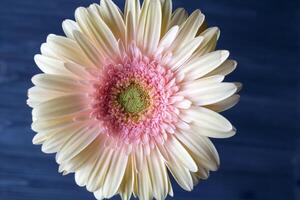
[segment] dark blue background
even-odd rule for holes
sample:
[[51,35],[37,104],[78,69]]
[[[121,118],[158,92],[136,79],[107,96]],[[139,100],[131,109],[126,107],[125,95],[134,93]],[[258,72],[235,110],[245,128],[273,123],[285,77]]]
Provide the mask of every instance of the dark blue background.
[[[190,193],[184,192],[174,183],[175,199],[230,200],[300,200],[300,194],[299,87],[299,59],[300,55],[299,44],[300,12],[298,0],[291,0],[174,0],[175,7],[183,6],[190,12],[199,7],[206,15],[209,25],[218,25],[221,29],[219,48],[231,50],[231,57],[239,61],[238,70],[231,75],[230,80],[237,80],[245,83],[240,104],[230,111],[224,113],[238,129],[238,134],[230,139],[214,141],[221,155],[221,167],[219,171],[213,173],[208,181],[203,182]],[[93,199],[93,196],[82,188],[77,187],[71,175],[64,177],[57,173],[57,167],[53,155],[44,155],[40,150],[40,146],[33,146],[31,142],[34,133],[30,130],[31,117],[30,110],[25,104],[26,91],[31,85],[30,80],[31,76],[39,72],[33,61],[33,55],[39,53],[40,44],[44,42],[48,33],[62,34],[61,23],[63,19],[72,18],[76,7],[89,5],[94,0],[0,0],[0,200],[86,200]],[[123,6],[123,2],[119,0],[118,4]]]

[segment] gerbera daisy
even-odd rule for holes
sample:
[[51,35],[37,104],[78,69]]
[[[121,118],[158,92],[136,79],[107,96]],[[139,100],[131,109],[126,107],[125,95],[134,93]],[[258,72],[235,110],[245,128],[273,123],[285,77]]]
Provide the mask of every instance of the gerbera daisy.
[[200,179],[207,179],[210,171],[218,170],[219,156],[214,146],[208,137],[217,138],[225,138],[233,136],[236,131],[229,121],[217,113],[233,107],[239,100],[237,93],[242,85],[238,83],[223,83],[224,77],[235,69],[236,61],[228,60],[229,52],[225,50],[214,51],[219,37],[219,29],[215,27],[206,29],[204,16],[198,9],[189,16],[185,10],[180,8],[172,12],[172,0],[145,0],[141,7],[139,0],[127,0],[124,13],[110,0],[101,0],[100,5],[94,3],[87,8],[79,7],[75,13],[76,21],[65,20],[62,25],[66,36],[48,35],[47,42],[41,45],[41,55],[35,55],[35,62],[43,73],[33,76],[32,81],[35,86],[28,90],[28,105],[33,108],[32,115],[33,120],[32,129],[37,133],[33,139],[33,144],[42,144],[42,151],[46,153],[56,153],[56,160],[59,165],[59,171],[64,174],[75,173],[76,183],[80,186],[85,186],[87,190],[94,193],[97,199],[110,198],[117,194],[124,200],[128,200],[133,195],[143,200],[156,199],[162,200],[173,193],[169,175],[171,174],[182,188],[190,192]]

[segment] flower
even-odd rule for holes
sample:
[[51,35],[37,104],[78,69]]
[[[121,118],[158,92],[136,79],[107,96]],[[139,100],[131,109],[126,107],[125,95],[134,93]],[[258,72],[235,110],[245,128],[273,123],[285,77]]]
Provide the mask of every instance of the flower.
[[62,25],[66,36],[48,35],[47,42],[41,45],[41,55],[35,55],[35,62],[43,73],[33,76],[32,81],[35,86],[28,90],[28,105],[32,107],[32,129],[37,133],[33,139],[33,144],[42,144],[42,151],[46,153],[56,153],[56,160],[59,165],[59,171],[64,174],[75,173],[76,183],[80,186],[86,186],[87,190],[94,193],[97,199],[110,198],[117,194],[124,200],[128,200],[132,195],[144,200],[155,198],[161,200],[173,194],[169,172],[182,188],[190,192],[201,179],[207,179],[210,171],[218,170],[219,156],[214,146],[208,137],[217,138],[225,138],[233,136],[236,131],[229,121],[217,113],[233,107],[239,100],[237,93],[241,87],[241,83],[223,83],[224,77],[235,69],[236,61],[228,60],[229,52],[224,50],[215,51],[216,43],[219,37],[219,29],[215,27],[206,29],[203,15],[198,9],[189,16],[185,10],[180,8],[172,12],[172,0],[145,0],[141,7],[139,0],[127,0],[124,13],[110,0],[101,0],[100,5],[93,4],[87,8],[78,8],[75,13],[76,21],[65,20]]

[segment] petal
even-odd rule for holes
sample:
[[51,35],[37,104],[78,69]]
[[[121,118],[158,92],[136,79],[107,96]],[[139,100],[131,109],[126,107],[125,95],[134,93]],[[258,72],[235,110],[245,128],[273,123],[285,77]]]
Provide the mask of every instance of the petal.
[[188,149],[194,154],[193,159],[197,162],[197,166],[209,168],[209,169],[214,171],[218,169],[219,163],[219,158],[218,154],[210,140],[203,136],[202,136],[195,132],[195,130],[191,130],[187,132],[185,131],[176,135],[176,136],[185,146]]
[[95,140],[99,134],[100,134],[101,130],[99,127],[99,125],[95,124],[96,125],[91,125],[82,129],[76,133],[72,135],[70,139],[64,144],[62,148],[58,153],[56,157],[56,162],[60,163],[64,161],[69,160],[73,158],[77,155]]
[[118,190],[124,176],[128,160],[128,155],[126,155],[124,149],[122,148],[119,149],[114,151],[114,154],[111,161],[111,164],[107,173],[106,178],[104,183],[102,192],[106,198],[110,198],[115,195],[115,194]]
[[195,37],[200,27],[203,22],[205,17],[204,16],[200,11],[201,10],[195,10],[190,16],[182,26],[180,29],[178,34],[175,40],[172,45],[171,49],[174,50],[183,48],[187,44]]
[[42,54],[44,54],[43,49],[46,49],[50,52],[52,56],[63,61],[67,61],[74,62],[81,65],[88,67],[93,66],[93,65],[90,61],[81,50],[78,44],[73,40],[60,36],[58,36],[51,34],[47,37],[47,42],[44,46],[44,48],[42,46]]
[[65,68],[64,66],[64,62],[60,61],[61,60],[56,59],[41,55],[35,55],[34,59],[36,64],[40,68],[42,72],[49,74],[58,74],[56,75],[68,74],[68,72]]
[[236,130],[233,126],[233,129],[227,132],[221,131],[217,131],[215,130],[202,128],[201,125],[199,128],[198,124],[193,124],[189,126],[191,127],[191,129],[196,133],[202,136],[204,136],[214,138],[228,138],[233,136],[236,134]]
[[104,21],[108,26],[114,35],[117,39],[117,40],[120,39],[125,42],[125,25],[123,17],[121,14],[122,14],[120,10],[114,2],[110,0],[101,0],[100,6],[104,9],[101,10],[102,15],[101,15]]
[[191,174],[188,169],[184,167],[181,165],[171,164],[167,164],[167,166],[177,183],[185,190],[187,191],[191,191],[193,188],[193,181],[191,175]]
[[236,61],[232,60],[227,60],[217,68],[206,75],[206,77],[216,75],[221,75],[226,76],[231,73],[236,69],[237,63]]
[[[45,89],[51,91],[56,92],[60,92],[61,94],[66,93],[78,93],[79,90],[82,94],[83,93],[88,90],[87,86],[86,86],[75,80],[69,77],[64,76],[60,75],[40,74],[33,76],[32,81],[37,87]],[[46,95],[47,97],[47,94],[43,94]]]
[[137,27],[140,13],[141,11],[140,1],[138,0],[126,0],[125,5],[125,12],[124,10],[125,21],[129,21],[128,20],[129,13],[131,13],[132,17],[132,20],[134,27]]
[[101,68],[103,64],[104,57],[101,52],[99,52],[95,46],[89,41],[87,37],[80,32],[78,31],[74,31],[73,33],[76,41],[82,50],[85,54],[96,67]]
[[129,161],[128,159],[126,170],[121,184],[119,190],[120,195],[122,199],[123,200],[130,200],[130,199],[132,195],[134,185],[135,175],[133,160],[133,158],[134,157],[130,156]]
[[[166,142],[165,147],[166,145],[166,149],[169,155],[169,162],[175,162],[177,166],[178,165],[181,165],[193,172],[196,172],[197,170],[197,166],[196,164],[190,155],[186,150],[180,143],[176,138],[170,137],[170,139]],[[167,159],[166,157],[165,159]]]
[[178,8],[173,12],[170,23],[169,24],[169,29],[174,26],[176,25],[180,26],[181,25],[186,21],[188,17],[188,13],[186,12],[184,8]]
[[141,42],[138,44],[142,45],[140,47],[150,54],[153,54],[155,50],[156,50],[160,39],[161,29],[162,14],[161,11],[161,3],[157,0],[150,0],[148,8],[146,14],[144,14],[145,18],[145,20],[141,21],[139,25],[138,32],[138,40]]
[[172,15],[172,0],[162,0],[162,24],[161,37],[163,37],[168,30]]
[[201,87],[193,89],[191,89],[183,91],[183,93],[179,93],[179,95],[184,95],[189,99],[195,103],[195,105],[197,105],[201,106],[213,104],[224,100],[236,93],[237,89],[237,87],[232,83],[220,83],[216,84],[213,84],[209,86]]
[[149,170],[154,196],[157,199],[165,199],[168,193],[168,176],[165,165],[163,159],[156,148],[154,149],[153,149],[150,155],[151,156],[147,156],[147,160],[149,168]]
[[184,121],[191,121],[194,123],[199,127],[225,132],[232,131],[233,127],[229,121],[225,118],[219,114],[206,108],[202,107],[191,107],[191,109],[187,110],[182,110],[182,115],[179,117],[182,117]]
[[183,72],[185,75],[185,80],[195,80],[202,77],[212,71],[218,67],[227,59],[229,55],[229,51],[214,51],[216,52],[209,53],[198,58],[196,58],[192,59],[180,68],[179,71]]
[[156,55],[157,54],[158,54],[165,51],[169,49],[170,45],[171,46],[175,39],[178,33],[179,29],[179,27],[177,26],[175,26],[171,28],[164,36],[160,41],[158,47]]
[[80,31],[80,29],[78,25],[75,21],[71,20],[64,20],[62,24],[62,27],[65,34],[68,38],[73,39],[74,39],[74,37],[73,32],[76,31]]
[[172,70],[175,70],[184,64],[190,57],[196,49],[201,43],[203,39],[202,37],[197,37],[195,38],[180,49],[175,50],[173,54],[174,54],[173,58],[172,58],[170,63],[167,63],[168,67],[169,65]]
[[234,95],[224,100],[214,104],[206,106],[207,108],[212,110],[216,112],[222,112],[227,110],[231,108],[236,105],[239,101],[240,100],[240,96],[238,95]]
[[42,103],[33,109],[32,114],[33,118],[44,119],[51,119],[75,114],[89,109],[89,107],[87,103],[88,101],[88,96],[87,96],[75,94],[73,95],[68,95],[54,99]]

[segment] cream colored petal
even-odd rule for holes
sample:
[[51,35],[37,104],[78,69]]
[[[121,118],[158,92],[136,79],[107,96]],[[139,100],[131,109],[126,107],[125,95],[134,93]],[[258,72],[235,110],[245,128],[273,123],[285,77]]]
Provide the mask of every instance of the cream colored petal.
[[182,114],[180,117],[185,121],[192,121],[193,123],[197,123],[197,126],[218,131],[225,132],[232,131],[233,127],[229,121],[221,115],[215,112],[203,107],[191,107],[191,109],[187,110],[182,110]]
[[86,95],[81,95],[76,94],[72,95],[68,95],[61,97],[45,102],[42,103],[33,109],[32,114],[33,118],[44,119],[51,119],[75,114],[89,109],[89,105],[87,105],[88,100],[88,96]]
[[196,104],[194,105],[203,106],[213,104],[224,100],[236,93],[237,89],[237,87],[232,83],[220,83],[216,84],[213,84],[209,86],[192,89],[183,91],[184,92],[179,95],[184,95],[193,102]]
[[[182,145],[176,138],[172,137],[170,137],[166,143],[166,145],[165,143],[166,149],[169,155],[169,159],[170,159],[172,163],[172,159],[176,164],[177,165],[181,165],[193,172],[196,172],[197,170],[197,166],[193,159]],[[167,159],[166,157],[165,159]]]
[[149,55],[151,55],[155,53],[154,51],[156,50],[160,39],[161,27],[162,16],[161,9],[161,3],[157,0],[150,0],[149,5],[146,13],[142,13],[143,17],[139,24],[138,31],[138,41],[139,47],[146,51]]
[[[40,103],[54,99],[61,96],[62,96],[66,95],[62,92],[55,91],[39,87],[36,86],[31,88],[28,91],[28,98],[29,98],[27,102],[33,108],[39,105]],[[30,104],[33,102],[34,102],[34,105]]]
[[137,178],[137,194],[139,198],[140,199],[149,200],[153,199],[153,191],[151,181],[149,168],[147,163],[145,163],[143,167],[142,171],[139,172]]
[[184,8],[178,8],[173,12],[169,25],[169,29],[174,26],[176,25],[181,26],[188,18],[188,14],[185,10]]
[[69,125],[61,128],[59,129],[53,130],[53,131],[45,141],[42,146],[42,151],[45,153],[55,153],[59,151],[62,147],[72,136],[78,132],[81,132],[84,128],[85,130],[86,124],[84,123],[73,123]]
[[130,200],[131,196],[132,196],[134,184],[135,176],[135,172],[134,167],[133,158],[131,155],[128,160],[126,170],[121,184],[119,188],[119,192],[122,199],[123,200]]
[[74,40],[60,36],[55,36],[57,35],[50,34],[47,38],[47,43],[42,45],[41,50],[43,55],[49,56],[60,60],[65,62],[66,61],[74,62],[84,66],[88,67],[93,65],[81,50],[77,43]]
[[74,37],[73,32],[76,31],[80,31],[80,29],[78,25],[75,21],[67,19],[68,20],[64,20],[62,24],[62,27],[65,34],[68,38],[73,39],[74,39]]
[[224,79],[225,77],[221,75],[214,75],[216,76],[212,76],[199,79],[190,81],[188,80],[185,82],[181,83],[181,84],[179,95],[180,93],[184,94],[189,92],[187,91],[194,91],[200,88],[203,88],[218,84],[219,83],[221,83]]
[[[78,81],[72,78],[66,76],[60,75],[40,74],[33,76],[32,81],[39,88],[48,90],[51,92],[58,92],[59,94],[74,93],[83,93],[83,94],[88,91],[88,90],[87,86],[82,84]],[[45,96],[47,96],[47,93],[44,93]]]
[[160,41],[158,47],[156,54],[159,54],[165,51],[167,51],[172,44],[176,37],[178,33],[179,29],[179,27],[177,26],[175,26],[171,28],[164,36]]
[[101,130],[99,127],[99,125],[95,124],[96,125],[91,125],[85,128],[73,135],[72,136],[63,146],[61,150],[57,153],[56,162],[60,163],[64,161],[69,160],[73,158],[77,155],[95,140],[101,132]]
[[146,161],[145,160],[145,156],[143,150],[143,145],[139,145],[136,150],[135,153],[134,157],[135,165],[135,170],[140,171],[142,170],[143,166]]
[[165,199],[168,193],[168,176],[165,164],[162,158],[157,149],[153,149],[150,155],[151,156],[147,156],[147,159],[152,186],[154,197],[157,199],[161,199],[161,200]]
[[221,51],[217,51],[210,53],[209,53],[200,57],[189,60],[190,61],[186,63],[178,70],[185,74],[185,80],[195,80],[204,76],[218,67],[227,59],[229,55],[229,51],[223,51],[219,50]]
[[167,164],[167,166],[177,183],[185,190],[187,191],[191,191],[193,188],[193,182],[190,171],[186,168],[181,165],[177,165],[173,163],[174,164]]
[[180,109],[189,109],[191,107],[192,103],[190,100],[186,99],[183,100],[175,103],[174,106],[175,106]]
[[118,43],[112,32],[105,22],[103,20],[98,13],[99,6],[94,4],[92,4],[88,9],[82,8],[83,7],[79,8],[75,11],[75,16],[76,20],[81,28],[85,34],[89,36],[94,42],[94,44],[96,47],[103,55],[108,56],[111,58],[115,58],[119,54],[118,49]]
[[59,128],[63,126],[67,125],[74,122],[72,117],[68,116],[69,117],[61,118],[57,118],[48,120],[38,119],[34,121],[33,122],[31,126],[32,130],[34,130],[36,132],[48,131],[49,130]]
[[103,66],[104,58],[104,57],[101,52],[99,52],[95,46],[91,43],[87,37],[78,31],[74,31],[73,33],[76,41],[82,50],[85,54],[96,67],[100,68]]
[[64,62],[60,60],[56,59],[41,55],[35,55],[34,59],[36,64],[40,68],[42,72],[49,74],[63,75],[68,74],[69,74],[67,70],[66,70],[64,66]]
[[198,57],[206,54],[207,53],[211,52],[215,50],[218,39],[220,35],[220,31],[219,28],[215,27],[211,27],[213,28],[209,28],[199,35],[204,37],[204,41],[203,42],[196,51],[193,56],[193,58],[196,57]]
[[203,39],[201,36],[195,38],[180,49],[176,49],[173,54],[173,58],[171,59],[170,63],[166,63],[172,70],[176,70],[177,69],[185,63],[190,57],[196,49],[201,43]]
[[217,75],[221,75],[226,76],[231,73],[236,69],[237,63],[236,61],[232,60],[227,60],[217,68],[206,75],[205,76],[207,77]]
[[114,153],[111,163],[111,164],[107,173],[106,178],[104,183],[102,192],[106,198],[110,198],[115,195],[118,190],[121,183],[123,179],[125,172],[128,160],[128,155],[126,155],[124,149],[122,148],[115,150]]
[[94,78],[94,75],[88,72],[89,69],[75,63],[70,62],[66,62],[64,65],[66,69],[70,72],[75,76],[77,77],[75,78],[82,80],[82,79],[85,80],[90,80]]
[[212,143],[205,137],[197,133],[200,130],[191,130],[189,131],[182,131],[182,133],[176,134],[176,137],[184,144],[186,148],[194,154],[193,158],[197,163],[198,168],[203,166],[207,167],[211,170],[217,170],[219,165],[219,157],[217,151],[212,147]]
[[71,160],[63,161],[60,165],[59,170],[60,172],[69,173],[73,173],[81,169],[82,167],[83,169],[85,165],[90,164],[90,158],[92,158],[98,153],[94,153],[99,150],[100,152],[103,139],[102,135],[99,135],[90,145],[73,158]]
[[127,15],[128,15],[126,19],[126,42],[125,40],[126,48],[130,47],[129,46],[134,40],[135,42],[136,34],[136,30],[135,32],[136,27],[134,21],[133,15],[130,11]]
[[200,126],[196,123],[190,125],[191,129],[196,133],[201,134],[199,135],[213,138],[228,138],[233,136],[236,134],[236,130],[233,126],[233,129],[229,131],[225,132],[226,131],[218,131],[210,129],[207,129]]
[[87,182],[87,190],[93,192],[100,189],[102,190],[102,196],[103,194],[103,185],[108,172],[110,167],[113,156],[113,150],[109,148],[102,148],[101,150],[101,154],[100,154],[96,163],[94,167],[91,171],[90,175]]
[[240,100],[240,96],[238,95],[232,95],[232,96],[224,100],[214,104],[206,106],[207,108],[212,110],[216,112],[222,112],[227,110],[231,108],[236,105],[239,101]]
[[118,41],[119,38],[120,39],[125,42],[125,25],[124,20],[122,14],[117,5],[114,4],[113,1],[109,0],[101,0],[101,2],[100,4],[103,9],[102,10],[102,17],[105,22],[108,26]]
[[[130,12],[132,16],[132,20],[134,27],[137,27],[140,13],[141,11],[140,1],[138,0],[126,0],[125,5],[124,18],[125,16],[125,22],[128,21],[128,18]],[[128,26],[127,27],[128,29]]]
[[172,15],[172,0],[162,0],[162,24],[161,37],[162,37],[167,33],[171,19]]
[[174,50],[183,48],[187,44],[192,41],[193,37],[194,39],[201,25],[204,21],[205,16],[199,11],[201,10],[195,10],[186,21],[180,28],[179,32],[175,40],[172,45],[171,49]]

